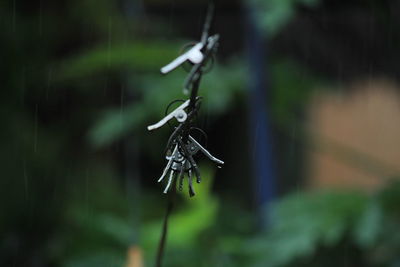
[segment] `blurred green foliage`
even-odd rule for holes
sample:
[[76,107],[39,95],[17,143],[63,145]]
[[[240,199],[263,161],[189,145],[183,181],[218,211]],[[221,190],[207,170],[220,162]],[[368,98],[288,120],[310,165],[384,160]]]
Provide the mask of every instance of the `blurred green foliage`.
[[[392,184],[375,195],[354,191],[336,191],[297,193],[275,202],[271,208],[266,209],[264,231],[251,234],[251,230],[256,223],[252,214],[241,210],[226,211],[210,193],[211,175],[209,167],[204,166],[206,178],[197,188],[200,197],[192,200],[183,194],[178,209],[171,219],[165,266],[181,266],[189,263],[194,266],[337,266],[344,262],[358,266],[395,266],[399,260],[400,236],[397,231],[400,220],[400,210],[398,204],[400,200],[400,183]],[[95,266],[101,261],[115,267],[124,260],[124,249],[129,243],[128,237],[133,235],[128,218],[123,218],[114,211],[107,214],[104,207],[113,202],[123,206],[126,202],[115,194],[112,198],[105,197],[108,201],[107,205],[100,205],[88,215],[82,206],[72,206],[68,220],[74,222],[74,231],[64,233],[71,242],[71,248],[59,250],[70,252],[63,261],[68,266]],[[141,240],[140,245],[145,252],[147,265],[151,265],[161,229],[161,220],[154,218],[147,221],[140,232]],[[229,223],[228,230],[221,216],[226,216]]]
[[[398,252],[400,248],[400,236],[398,232],[398,226],[400,222],[399,209],[400,183],[390,185],[375,195],[353,191],[339,191],[299,193],[283,198],[272,205],[272,209],[266,209],[265,231],[255,233],[253,238],[248,232],[249,228],[238,228],[228,233],[224,232],[223,225],[220,220],[211,222],[208,228],[201,234],[207,238],[188,243],[187,249],[170,248],[168,255],[168,266],[178,266],[190,262],[191,266],[339,266],[345,262],[354,266],[397,266],[400,259]],[[229,214],[231,220],[255,219],[250,214],[243,212]],[[171,243],[175,242],[172,234]],[[235,225],[235,221],[231,221],[231,225]],[[242,226],[246,224],[241,221]],[[254,221],[249,225],[254,225]],[[197,253],[192,252],[197,249]]]
[[358,266],[397,266],[400,259],[398,252],[400,248],[400,236],[398,232],[399,218],[400,183],[388,185],[390,186],[373,196],[358,192],[333,192],[299,193],[283,199],[274,206],[269,218],[271,224],[265,233],[244,244],[243,249],[253,263],[247,266],[337,266],[344,262]]
[[[113,141],[117,140],[131,132],[145,127],[145,123],[158,120],[165,112],[166,105],[175,99],[182,99],[182,90],[179,85],[182,84],[185,74],[181,72],[174,72],[167,76],[161,78],[159,74],[144,74],[134,80],[138,86],[134,89],[142,96],[139,101],[126,106],[121,113],[121,107],[112,108],[103,114],[90,131],[89,136],[92,143],[97,146],[102,146],[110,144]],[[237,96],[244,91],[244,71],[239,62],[232,62],[228,66],[220,67],[216,66],[210,74],[207,74],[202,85],[201,95],[207,100],[205,108],[208,112],[218,115],[227,110]]]

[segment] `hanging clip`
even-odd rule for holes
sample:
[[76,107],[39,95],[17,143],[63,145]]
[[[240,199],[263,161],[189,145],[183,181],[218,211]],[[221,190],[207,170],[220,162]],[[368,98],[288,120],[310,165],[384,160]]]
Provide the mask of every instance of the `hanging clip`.
[[176,109],[166,116],[161,120],[155,124],[148,126],[147,128],[149,131],[160,128],[161,127],[167,123],[170,120],[175,117],[176,118],[178,122],[184,122],[187,118],[187,114],[184,109],[188,107],[190,102],[190,100],[188,100],[183,103],[183,104],[176,108]]
[[190,90],[192,84],[193,84],[195,80],[199,79],[201,75],[198,73],[202,73],[202,72],[204,68],[207,63],[208,59],[212,58],[218,46],[219,39],[219,35],[215,34],[205,39],[206,40],[204,44],[205,48],[204,50],[203,59],[199,64],[194,65],[191,70],[184,82],[183,89],[184,94],[188,94]]
[[216,163],[218,165],[222,165],[225,163],[221,160],[220,160],[212,155],[211,153],[198,143],[193,137],[189,135],[188,139],[189,137],[190,142],[187,146],[189,153],[192,155],[196,154],[199,150],[200,151],[205,155],[212,161]]
[[203,48],[204,44],[200,42],[201,43],[198,43],[185,53],[177,58],[167,65],[161,68],[161,73],[166,74],[178,67],[186,61],[189,60],[192,64],[197,64],[201,63],[204,58],[204,56],[201,50]]

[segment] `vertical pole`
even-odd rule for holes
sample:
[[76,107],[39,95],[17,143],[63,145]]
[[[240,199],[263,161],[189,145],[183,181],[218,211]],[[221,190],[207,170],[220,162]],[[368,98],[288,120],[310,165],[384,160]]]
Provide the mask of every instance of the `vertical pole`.
[[264,35],[261,34],[255,15],[256,7],[252,3],[247,3],[244,8],[245,16],[245,31],[246,49],[249,77],[248,83],[249,89],[249,94],[248,103],[249,107],[250,139],[250,159],[252,164],[254,179],[254,191],[257,208],[261,208],[267,204],[275,197],[276,193],[275,173],[273,165],[272,154],[272,142],[271,131],[266,101],[268,86],[267,68],[265,63],[267,58],[265,53],[266,45]]

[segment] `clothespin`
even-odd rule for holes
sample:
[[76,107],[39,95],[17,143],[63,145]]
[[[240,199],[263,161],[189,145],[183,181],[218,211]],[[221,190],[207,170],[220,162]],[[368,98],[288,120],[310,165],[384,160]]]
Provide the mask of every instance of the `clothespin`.
[[147,127],[147,128],[149,131],[160,128],[161,127],[167,123],[170,120],[175,117],[176,118],[178,122],[184,122],[187,118],[187,114],[184,109],[188,107],[190,102],[190,100],[188,100],[178,107],[173,111],[158,122],[154,124]]
[[167,65],[161,68],[161,73],[166,74],[170,72],[178,67],[186,61],[189,61],[194,64],[198,64],[201,63],[204,58],[204,56],[202,52],[201,51],[204,46],[204,44],[200,42],[199,42],[189,50],[185,53],[177,58]]
[[221,160],[220,160],[212,155],[211,153],[198,143],[193,137],[189,135],[188,139],[192,142],[188,144],[188,148],[191,154],[195,154],[199,151],[200,151],[205,155],[212,161],[216,163],[218,165],[222,165],[225,163]]

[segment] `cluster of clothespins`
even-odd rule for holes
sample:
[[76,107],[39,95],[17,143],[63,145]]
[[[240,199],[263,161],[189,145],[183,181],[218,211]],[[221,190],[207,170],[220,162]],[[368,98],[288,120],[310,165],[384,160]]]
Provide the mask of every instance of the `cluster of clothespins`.
[[188,180],[189,194],[192,198],[195,194],[192,180],[194,175],[198,184],[201,182],[200,172],[197,164],[193,157],[196,153],[201,152],[220,167],[224,162],[211,155],[191,134],[192,131],[199,128],[194,127],[194,123],[201,104],[201,97],[197,96],[202,75],[213,61],[214,56],[218,47],[219,35],[217,34],[210,36],[208,34],[213,11],[211,7],[208,12],[201,40],[186,52],[161,69],[162,74],[167,74],[180,66],[184,64],[190,64],[191,68],[184,82],[183,89],[183,93],[190,96],[188,99],[158,122],[147,127],[149,131],[155,130],[169,123],[174,117],[178,124],[173,130],[166,147],[166,156],[167,164],[158,182],[162,182],[169,172],[169,177],[165,188],[164,193],[168,193],[172,185],[179,184],[179,190],[183,189],[183,181],[187,176]]

